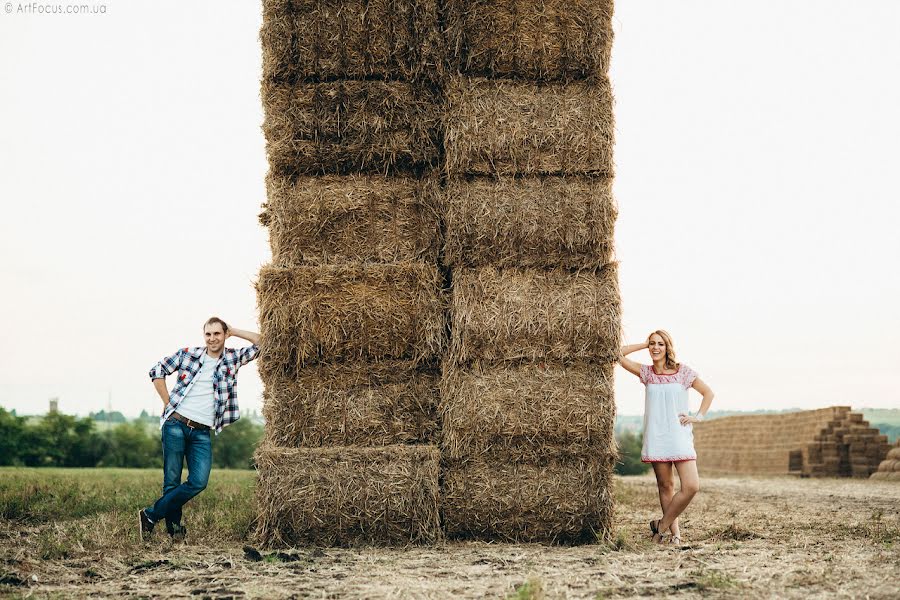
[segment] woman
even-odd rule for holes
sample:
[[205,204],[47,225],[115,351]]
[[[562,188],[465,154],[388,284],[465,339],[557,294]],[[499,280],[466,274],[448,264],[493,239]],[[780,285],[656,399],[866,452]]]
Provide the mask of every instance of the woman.
[[[625,346],[622,350],[619,362],[628,371],[639,377],[646,388],[642,456],[642,462],[651,463],[656,477],[663,517],[649,522],[654,542],[663,543],[667,540],[667,532],[671,532],[670,543],[681,544],[678,518],[699,490],[699,479],[696,463],[696,453],[693,445],[692,424],[702,421],[714,397],[712,390],[688,366],[677,362],[671,335],[661,329],[650,334],[647,342]],[[688,389],[692,387],[702,395],[703,399],[696,417],[689,414]],[[653,363],[650,367],[628,359],[626,355],[648,348]],[[681,483],[679,493],[674,493],[674,470],[677,470]]]

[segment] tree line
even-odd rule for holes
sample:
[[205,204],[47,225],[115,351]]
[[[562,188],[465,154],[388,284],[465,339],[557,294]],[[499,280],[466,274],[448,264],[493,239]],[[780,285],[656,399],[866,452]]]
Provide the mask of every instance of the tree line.
[[[144,416],[138,419],[119,423],[100,432],[97,427],[98,421],[90,417],[79,418],[57,412],[51,412],[38,419],[19,416],[0,407],[0,465],[13,466],[158,468],[162,466],[161,438],[156,418]],[[247,419],[241,419],[227,427],[217,436],[213,435],[213,465],[220,468],[250,468],[253,453],[262,436],[264,427]]]

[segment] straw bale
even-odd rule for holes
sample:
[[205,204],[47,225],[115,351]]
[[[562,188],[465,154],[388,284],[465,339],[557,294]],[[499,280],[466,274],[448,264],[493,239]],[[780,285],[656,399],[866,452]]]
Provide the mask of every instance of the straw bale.
[[263,24],[260,32],[263,54],[263,76],[265,80],[292,83],[309,79],[368,78],[399,79],[431,78],[444,71],[444,43],[440,32],[437,0],[263,0]]
[[613,9],[613,0],[511,0],[505,3],[482,0],[447,0],[446,5],[446,26],[451,66],[470,75],[548,80],[557,79],[581,79],[605,74],[608,69],[613,35],[611,24]]
[[270,266],[262,267],[257,285],[259,310],[264,350],[260,358],[260,373],[281,373],[290,376],[306,364],[324,361],[399,359],[409,359],[419,362],[436,357],[445,346],[445,329],[443,280],[436,266],[417,263],[379,264],[358,263],[341,265],[285,267]]
[[492,267],[456,270],[453,285],[450,359],[457,365],[476,360],[498,361],[541,360],[608,362],[616,360],[619,352],[621,307],[615,262],[598,271],[571,272],[567,270],[499,269]]
[[436,177],[422,179],[406,176],[358,175],[302,176],[296,180],[271,174],[267,179],[268,199],[259,220],[269,228],[273,262],[285,266],[305,264],[333,264],[357,261],[388,262],[423,261],[436,264],[440,246],[439,183]]
[[611,175],[613,171],[613,151],[614,131],[611,89],[607,78],[564,84],[509,81],[478,78],[451,77],[446,93],[446,109],[444,141],[447,173],[516,174],[588,174]]
[[878,467],[878,471],[885,472],[890,472],[895,470],[895,466],[897,465],[898,461],[891,459],[885,459],[879,463]]
[[278,546],[305,544],[340,545],[363,544],[399,545],[413,543],[431,543],[440,539],[439,490],[440,453],[436,447],[397,445],[378,448],[342,447],[320,448],[285,448],[263,445],[256,451],[258,518],[257,540],[265,546]]
[[291,176],[302,174],[347,173],[360,171],[384,173],[421,168],[436,163],[439,138],[439,104],[437,96],[427,86],[395,81],[346,80],[292,85],[264,84],[262,96],[265,113],[264,130],[271,169],[277,174]]
[[896,447],[889,450],[887,454],[887,458],[895,460],[900,460],[900,447]]
[[312,366],[302,369],[296,377],[266,376],[263,412],[266,423],[266,440],[271,444],[284,447],[359,446],[376,446],[437,441],[437,401],[439,376],[436,370],[418,369],[411,361],[385,361]]
[[612,194],[612,180],[605,177],[577,177],[537,176],[533,177],[451,177],[444,189],[443,202],[446,225],[445,264],[451,266],[467,266],[596,268],[612,261],[614,225],[617,215],[617,207]]
[[445,465],[442,481],[442,498],[445,532],[451,538],[472,538],[518,542],[582,543],[609,538],[613,513],[612,476],[613,454],[563,460],[549,459],[539,463],[484,460],[451,461]]
[[549,453],[575,455],[609,454],[615,446],[613,434],[615,411],[613,383],[613,367],[612,363],[601,365],[578,365],[572,366],[528,364],[515,366],[477,365],[470,369],[447,369],[441,382],[440,410],[442,426],[441,445],[445,458],[454,459],[487,455],[500,455],[515,460],[533,460]]

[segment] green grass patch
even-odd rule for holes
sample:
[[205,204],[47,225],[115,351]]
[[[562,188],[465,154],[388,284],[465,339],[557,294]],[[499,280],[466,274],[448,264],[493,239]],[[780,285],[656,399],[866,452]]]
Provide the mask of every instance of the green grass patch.
[[[162,491],[162,469],[70,469],[6,467],[0,469],[0,518],[19,523],[21,527],[32,528],[40,557],[46,560],[64,559],[85,551],[139,543],[136,524],[138,510],[153,503]],[[255,471],[218,469],[214,468],[207,488],[184,507],[185,521],[192,540],[214,543],[248,540],[255,518],[254,492],[256,477]],[[164,526],[160,524],[153,538],[158,542],[167,542]]]
[[515,587],[515,592],[507,596],[507,600],[541,600],[544,598],[543,585],[539,578],[530,578],[529,580]]

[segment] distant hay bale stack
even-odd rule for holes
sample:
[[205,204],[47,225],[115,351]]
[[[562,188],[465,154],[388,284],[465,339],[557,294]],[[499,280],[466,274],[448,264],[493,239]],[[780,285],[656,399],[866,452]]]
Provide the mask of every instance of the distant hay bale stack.
[[266,441],[272,445],[286,447],[360,446],[381,446],[397,444],[429,443],[438,441],[437,403],[439,376],[436,370],[417,368],[411,361],[387,361],[311,366],[304,368],[294,377],[266,376],[263,412],[266,423]]
[[868,424],[860,413],[854,413],[845,405],[815,410],[775,414],[726,417],[694,425],[694,440],[698,455],[698,468],[705,474],[793,474],[817,477],[869,477],[887,453],[886,438]]
[[615,361],[619,354],[621,310],[616,264],[610,264],[598,271],[571,272],[566,270],[500,269],[489,267],[456,270],[453,285],[450,359],[455,364],[462,365],[476,360],[493,361],[535,361],[590,362],[601,363]]
[[263,78],[267,81],[294,83],[298,81],[318,79],[358,79],[373,78],[409,80],[434,77],[444,72],[444,44],[440,30],[437,0],[263,0],[263,23],[260,35],[263,53]]
[[284,266],[308,264],[333,264],[358,261],[390,263],[420,261],[436,264],[441,240],[439,208],[439,183],[436,177],[421,179],[408,176],[358,175],[302,176],[295,180],[270,174],[267,180],[268,200],[259,219],[269,230],[273,263]]
[[261,269],[257,286],[259,311],[264,351],[260,358],[260,373],[280,373],[292,377],[305,365],[327,361],[405,359],[421,362],[436,358],[445,346],[445,303],[442,288],[443,280],[436,266],[421,263],[375,264],[354,264],[292,267],[265,266]]
[[490,77],[547,80],[585,79],[605,74],[608,70],[613,37],[612,26],[613,0],[513,0],[506,2],[491,2],[483,0],[447,0],[446,5],[446,31],[451,67],[466,74]]
[[256,451],[255,458],[259,474],[257,486],[258,516],[257,540],[265,546],[287,546],[310,543],[328,545],[432,543],[441,539],[438,484],[440,453],[436,447],[396,445],[379,448],[340,447],[320,448],[282,448],[263,445]]
[[608,538],[611,530],[613,509],[612,486],[612,469],[615,458],[612,454],[563,459],[548,459],[540,463],[526,462],[507,462],[497,459],[478,459],[446,462],[443,473],[442,498],[445,529],[448,537],[488,539],[516,542],[584,543]]
[[440,411],[442,424],[441,445],[445,459],[500,457],[517,461],[539,461],[548,455],[577,457],[608,454],[614,451],[615,404],[613,394],[613,364],[574,366],[523,364],[514,366],[489,366],[479,365],[466,369],[452,369],[445,373],[441,383]]
[[369,172],[384,173],[417,170],[435,164],[438,156],[440,112],[437,95],[427,86],[395,81],[343,80],[290,85],[264,83],[262,94],[265,112],[264,131],[271,170],[278,175],[293,177],[304,174]]
[[609,175],[613,174],[613,152],[614,130],[612,107],[613,99],[608,79],[563,83],[544,83],[460,77],[452,77],[446,91],[446,108],[444,142],[446,171],[451,174],[576,174]]
[[604,177],[457,177],[449,179],[443,191],[444,216],[446,225],[445,264],[453,266],[539,267],[598,268],[612,261],[614,226],[618,211],[612,193],[612,179]]

